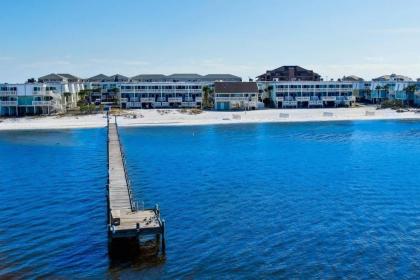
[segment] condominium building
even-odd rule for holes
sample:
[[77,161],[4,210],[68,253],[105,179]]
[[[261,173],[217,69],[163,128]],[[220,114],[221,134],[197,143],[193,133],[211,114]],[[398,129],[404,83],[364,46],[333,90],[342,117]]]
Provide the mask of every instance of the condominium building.
[[308,70],[299,66],[283,66],[273,70],[269,70],[265,73],[257,77],[257,81],[321,81],[321,76],[311,70]]
[[324,81],[288,81],[286,82],[259,82],[261,88],[268,92],[272,102],[276,108],[298,108],[327,107],[350,106],[355,102],[355,98],[353,95],[353,82],[333,81],[326,82]]
[[0,116],[15,116],[32,115],[56,113],[65,111],[68,108],[72,108],[76,107],[77,97],[77,93],[83,88],[83,84],[75,82],[76,83],[71,83],[60,81],[52,81],[48,82],[29,83],[19,84],[0,84]]
[[257,109],[258,105],[258,88],[257,83],[253,82],[214,82],[214,108],[217,110],[230,110],[235,109],[246,110]]
[[154,74],[142,74],[129,78],[122,76],[115,75],[109,78],[101,74],[85,80],[85,85],[87,89],[95,90],[94,95],[98,102],[103,103],[109,101],[109,102],[117,100],[121,108],[193,108],[200,107],[202,102],[202,93],[205,86],[212,88],[216,81],[231,81],[240,82],[242,78],[229,74],[209,74],[204,76],[197,74],[174,74],[170,75]]

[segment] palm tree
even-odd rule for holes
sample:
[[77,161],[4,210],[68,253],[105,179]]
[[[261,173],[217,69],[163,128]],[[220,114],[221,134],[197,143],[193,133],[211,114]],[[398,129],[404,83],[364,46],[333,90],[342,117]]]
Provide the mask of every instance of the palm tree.
[[212,100],[211,95],[213,92],[213,90],[208,86],[204,86],[202,90],[203,91],[202,106],[203,109],[211,109],[213,107],[212,104]]
[[65,98],[65,104],[67,108],[67,106],[69,97],[71,97],[72,93],[70,92],[64,92],[63,94]]
[[376,103],[380,95],[382,88],[380,85],[377,85],[375,88],[376,92],[377,90],[377,96],[376,94],[377,97],[374,103]]
[[406,100],[408,105],[410,105],[410,102],[409,101],[414,94],[416,90],[416,85],[414,84],[410,85],[408,85],[404,90],[406,94],[407,95],[405,100]]

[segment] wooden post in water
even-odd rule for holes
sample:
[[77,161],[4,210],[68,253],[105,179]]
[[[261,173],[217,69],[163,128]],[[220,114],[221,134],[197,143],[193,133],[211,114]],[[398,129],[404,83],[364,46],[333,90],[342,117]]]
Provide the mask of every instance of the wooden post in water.
[[161,232],[162,238],[162,254],[165,255],[166,255],[166,249],[165,234],[165,221],[163,218],[162,223],[162,230],[161,228],[162,232],[161,230],[162,234]]

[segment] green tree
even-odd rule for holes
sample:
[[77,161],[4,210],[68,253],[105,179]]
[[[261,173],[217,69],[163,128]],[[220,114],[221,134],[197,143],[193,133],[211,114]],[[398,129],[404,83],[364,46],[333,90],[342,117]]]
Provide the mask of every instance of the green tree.
[[203,109],[212,109],[213,107],[213,100],[211,95],[212,95],[214,91],[208,86],[204,86],[202,90],[203,91],[202,106]]
[[414,95],[416,91],[416,85],[414,84],[410,84],[412,85],[408,85],[404,90],[407,96],[406,95],[406,100],[408,105],[411,105],[410,102],[414,97]]

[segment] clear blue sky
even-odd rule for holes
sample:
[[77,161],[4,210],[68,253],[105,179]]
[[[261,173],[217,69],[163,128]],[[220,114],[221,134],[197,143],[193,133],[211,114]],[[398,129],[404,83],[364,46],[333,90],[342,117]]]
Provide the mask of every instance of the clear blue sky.
[[405,74],[415,78],[420,78],[420,0],[376,0],[372,1],[302,0],[286,1],[262,0],[180,0],[154,1],[126,0],[76,0],[68,1],[38,0],[2,0],[0,22],[0,82],[17,82],[52,72],[69,72],[85,78],[99,73],[110,74],[119,73],[130,76],[142,73],[159,73],[168,74],[176,72],[217,73],[230,73],[245,77],[254,77],[268,69],[283,65],[300,65],[314,70],[324,77],[333,78],[353,74],[368,78],[391,73]]

